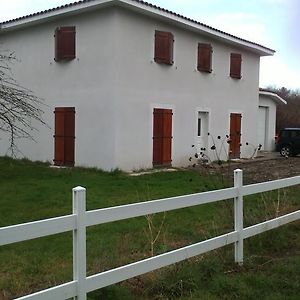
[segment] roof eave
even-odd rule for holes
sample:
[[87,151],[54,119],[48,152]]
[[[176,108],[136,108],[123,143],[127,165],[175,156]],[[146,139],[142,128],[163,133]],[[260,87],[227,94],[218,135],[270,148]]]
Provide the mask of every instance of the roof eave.
[[208,36],[211,36],[225,42],[234,44],[239,47],[247,48],[249,51],[254,52],[261,56],[270,56],[274,55],[275,51],[266,47],[250,42],[220,31],[214,28],[195,23],[194,21],[183,17],[179,15],[171,15],[168,10],[160,11],[159,12],[155,6],[146,6],[142,3],[138,1],[134,3],[130,0],[120,0],[120,5],[130,7],[134,10],[138,10],[144,14],[152,16],[154,15],[164,19],[168,19],[168,21],[189,29],[190,30],[203,33]]
[[286,101],[278,95],[275,93],[264,91],[259,91],[259,95],[263,95],[269,97],[278,104],[285,104],[286,106],[287,102],[288,101]]
[[85,11],[91,10],[96,8],[105,7],[112,5],[118,1],[115,0],[98,0],[94,1],[78,3],[75,5],[66,5],[62,7],[57,8],[48,10],[43,13],[38,13],[30,15],[25,17],[10,21],[8,23],[4,22],[0,24],[0,30],[4,32],[11,31],[34,25],[41,23],[47,22],[65,16],[80,14]]
[[132,10],[138,11],[143,14],[156,17],[178,25],[192,31],[198,32],[222,41],[226,43],[230,43],[238,47],[244,48],[261,56],[267,56],[274,55],[275,51],[265,47],[234,36],[195,21],[164,9],[159,8],[154,5],[147,5],[146,2],[133,0],[95,0],[80,3],[76,3],[76,5],[66,5],[60,8],[47,11],[41,14],[37,13],[27,17],[18,19],[0,24],[0,31],[4,32],[21,28],[52,20],[58,18],[69,15],[73,15],[97,8],[113,5],[118,5],[129,8]]

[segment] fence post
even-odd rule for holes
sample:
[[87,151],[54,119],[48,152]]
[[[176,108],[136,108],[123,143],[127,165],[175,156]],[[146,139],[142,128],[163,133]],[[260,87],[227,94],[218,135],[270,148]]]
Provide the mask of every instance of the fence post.
[[77,296],[73,299],[83,300],[87,300],[86,291],[86,224],[85,220],[86,212],[86,189],[79,186],[72,189],[73,203],[73,214],[77,215],[76,222],[77,226],[73,233],[73,280],[77,282]]
[[243,171],[237,168],[234,172],[234,185],[238,190],[238,195],[234,200],[234,221],[235,229],[238,233],[238,240],[235,244],[235,262],[239,264],[239,265],[243,265],[243,197],[241,189],[243,185]]

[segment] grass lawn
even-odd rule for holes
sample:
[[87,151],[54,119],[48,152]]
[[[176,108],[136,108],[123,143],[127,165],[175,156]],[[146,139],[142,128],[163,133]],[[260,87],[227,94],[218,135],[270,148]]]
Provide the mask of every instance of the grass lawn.
[[[300,246],[299,221],[291,224],[245,241],[245,265],[241,268],[233,264],[233,246],[227,247],[189,260],[127,281],[89,294],[89,299],[256,299],[296,299],[300,292]],[[46,164],[6,158],[0,158],[0,227],[68,214],[72,211],[71,188],[80,185],[87,188],[87,206],[88,210],[222,188],[232,183],[223,183],[218,176],[199,173],[195,171],[180,171],[131,177],[119,171],[108,173],[93,169],[74,168],[70,169],[51,168]],[[0,247],[0,299],[9,299],[72,280],[72,232]],[[148,224],[145,217],[131,219],[92,227],[87,229],[87,273],[90,275],[151,256]],[[158,239],[154,247],[154,253],[157,254],[215,236],[233,230],[232,200],[159,214],[153,216],[154,231],[157,232],[162,222],[164,222]],[[249,197],[245,201],[245,225],[259,222],[267,218],[275,217],[276,213],[299,209],[299,186],[279,193],[277,191]]]

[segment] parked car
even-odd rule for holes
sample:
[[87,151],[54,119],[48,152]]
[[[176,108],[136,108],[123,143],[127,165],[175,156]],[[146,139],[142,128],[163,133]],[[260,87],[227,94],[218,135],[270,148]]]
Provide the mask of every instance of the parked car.
[[279,151],[282,156],[294,156],[300,153],[300,128],[283,128],[285,129],[281,129],[278,135],[276,142],[276,151]]

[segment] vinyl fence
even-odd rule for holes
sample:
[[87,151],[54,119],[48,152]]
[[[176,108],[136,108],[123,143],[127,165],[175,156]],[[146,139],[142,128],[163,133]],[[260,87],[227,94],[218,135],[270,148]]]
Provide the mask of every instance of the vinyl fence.
[[[19,298],[19,300],[53,300],[75,298],[81,300],[87,299],[87,293],[122,281],[187,259],[230,244],[234,244],[235,250],[235,261],[239,264],[243,264],[243,240],[269,230],[300,219],[300,210],[248,227],[243,229],[243,196],[255,194],[300,184],[300,176],[250,185],[243,185],[243,179],[242,170],[234,170],[234,187],[218,190],[132,204],[90,211],[86,211],[86,190],[82,187],[73,188],[73,214],[65,216],[0,228],[0,246],[69,231],[73,231],[73,281]],[[126,265],[90,276],[86,277],[86,227],[162,212],[230,199],[234,198],[234,231],[194,244]]]

